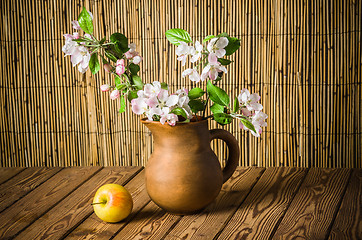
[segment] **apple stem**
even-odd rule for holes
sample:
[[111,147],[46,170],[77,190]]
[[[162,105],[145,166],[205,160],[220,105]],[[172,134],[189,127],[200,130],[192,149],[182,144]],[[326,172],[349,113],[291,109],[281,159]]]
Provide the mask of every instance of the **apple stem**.
[[96,203],[91,203],[91,205],[101,204],[105,204],[107,202],[100,202]]

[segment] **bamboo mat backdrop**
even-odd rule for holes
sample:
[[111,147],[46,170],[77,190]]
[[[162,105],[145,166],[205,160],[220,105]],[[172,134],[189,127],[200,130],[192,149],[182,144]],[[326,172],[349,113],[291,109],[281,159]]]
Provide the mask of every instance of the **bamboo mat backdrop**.
[[[182,66],[176,61],[175,47],[167,42],[163,33],[170,28],[183,28],[189,32],[194,40],[202,40],[206,35],[226,32],[241,39],[241,47],[231,60],[235,61],[228,68],[222,86],[234,98],[244,88],[260,93],[265,112],[270,116],[261,138],[254,138],[250,134],[240,130],[236,122],[226,127],[240,142],[241,152],[240,166],[361,167],[362,136],[361,107],[361,22],[362,5],[360,1],[304,1],[300,0],[250,1],[199,1],[173,0],[151,1],[142,0],[114,1],[36,1],[10,0],[1,2],[1,90],[0,104],[1,156],[0,167],[15,166],[29,166],[144,165],[152,151],[152,137],[150,133],[130,110],[122,114],[118,114],[119,103],[109,99],[109,94],[100,93],[99,85],[114,81],[103,72],[94,77],[88,72],[83,76],[72,66],[69,57],[65,58],[61,50],[64,43],[63,34],[73,32],[71,21],[77,18],[83,5],[94,14],[95,36],[99,38],[117,31],[123,33],[135,43],[144,60],[141,64],[141,77],[146,82],[159,81],[168,83],[172,91],[182,87],[191,87],[189,80],[181,78]],[[228,155],[225,147],[220,140],[213,142],[213,149],[224,158]],[[211,128],[220,127],[212,123]]]

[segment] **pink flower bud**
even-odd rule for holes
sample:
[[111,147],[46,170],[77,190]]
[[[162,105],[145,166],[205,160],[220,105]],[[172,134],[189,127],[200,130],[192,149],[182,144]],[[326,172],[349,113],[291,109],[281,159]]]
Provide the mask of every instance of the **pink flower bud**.
[[135,56],[133,59],[133,63],[137,65],[142,61],[142,57],[140,56]]
[[112,71],[112,66],[108,64],[104,64],[104,66],[103,66],[105,71],[108,73]]
[[123,55],[129,60],[133,58],[133,54],[129,51],[128,51]]
[[105,85],[101,85],[100,88],[102,92],[108,92],[111,88],[112,87],[108,84],[103,84]]
[[119,59],[118,61],[117,59],[116,66],[116,72],[118,75],[122,75],[125,71],[125,66],[124,59]]
[[120,92],[117,90],[113,90],[110,95],[110,97],[112,100],[116,100],[117,99],[120,97]]

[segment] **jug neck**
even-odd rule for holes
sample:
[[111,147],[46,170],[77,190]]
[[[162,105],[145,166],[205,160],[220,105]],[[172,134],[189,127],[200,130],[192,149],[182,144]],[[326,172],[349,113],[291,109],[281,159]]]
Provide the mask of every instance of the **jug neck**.
[[163,126],[160,122],[143,120],[140,121],[152,132],[155,145],[168,146],[188,145],[197,145],[200,147],[210,147],[210,134],[208,128],[208,120],[202,120],[194,122],[183,123],[178,122],[175,126],[171,126],[166,123]]

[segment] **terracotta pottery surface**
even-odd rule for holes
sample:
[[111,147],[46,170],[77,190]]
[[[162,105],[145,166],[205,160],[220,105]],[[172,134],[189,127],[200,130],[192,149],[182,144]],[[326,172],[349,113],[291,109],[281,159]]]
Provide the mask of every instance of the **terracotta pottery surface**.
[[[154,141],[154,151],[149,159],[145,170],[147,191],[151,199],[160,207],[171,213],[178,214],[190,214],[201,210],[209,204],[216,198],[220,191],[223,183],[233,174],[239,161],[240,154],[238,144],[233,135],[226,131],[221,129],[208,130],[208,120],[201,120],[196,122],[182,123],[177,123],[175,126],[163,125],[159,122],[140,120],[152,132]],[[228,146],[229,150],[229,158],[225,167],[222,171],[217,157],[210,147],[210,141],[217,138],[224,140]]]

